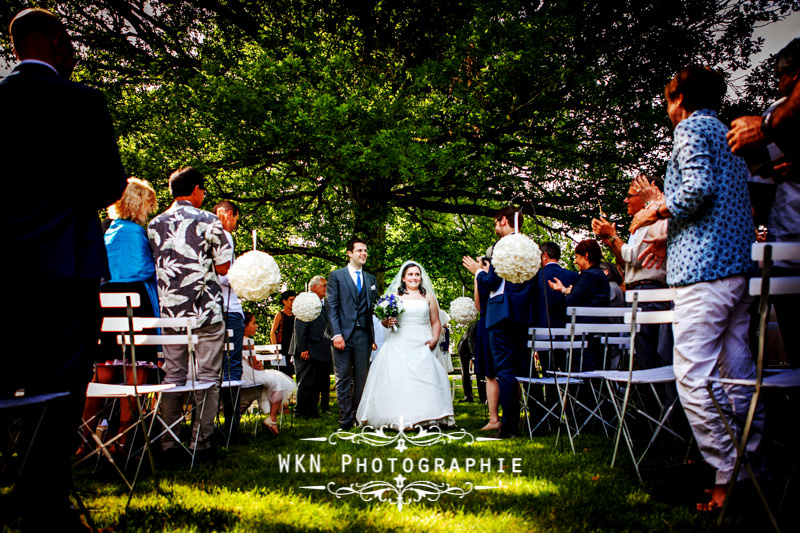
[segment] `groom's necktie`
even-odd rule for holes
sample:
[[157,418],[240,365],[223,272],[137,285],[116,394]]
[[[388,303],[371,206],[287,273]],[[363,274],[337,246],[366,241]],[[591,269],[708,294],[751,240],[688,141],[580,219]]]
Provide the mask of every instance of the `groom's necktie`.
[[361,273],[360,271],[356,271],[357,280],[356,283],[358,291],[359,294],[362,290]]

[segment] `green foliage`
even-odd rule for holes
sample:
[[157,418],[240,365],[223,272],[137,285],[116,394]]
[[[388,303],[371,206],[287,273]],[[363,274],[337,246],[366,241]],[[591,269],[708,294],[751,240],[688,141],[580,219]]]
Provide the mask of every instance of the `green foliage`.
[[[458,267],[460,254],[485,249],[493,238],[484,228],[495,209],[512,201],[536,222],[527,227],[538,236],[565,241],[597,214],[598,198],[609,214],[625,213],[621,202],[630,175],[641,172],[661,174],[671,136],[660,95],[667,80],[679,68],[692,61],[741,68],[760,43],[749,40],[753,27],[800,9],[799,0],[718,2],[701,0],[583,2],[574,0],[544,2],[448,0],[432,3],[419,0],[366,3],[301,0],[219,2],[215,1],[98,2],[41,2],[59,13],[72,30],[84,56],[77,77],[107,90],[128,172],[155,183],[163,206],[167,206],[166,179],[171,170],[190,163],[209,175],[209,204],[223,198],[239,202],[243,210],[239,249],[250,248],[250,231],[257,230],[259,248],[279,257],[288,283],[298,289],[310,276],[344,264],[344,242],[355,233],[370,240],[369,268],[381,277],[402,259],[413,257],[423,262],[436,279],[449,280],[439,289],[447,296],[470,284]],[[6,0],[0,9],[0,23],[6,23],[26,1]],[[741,99],[751,107],[763,100],[764,84]]]

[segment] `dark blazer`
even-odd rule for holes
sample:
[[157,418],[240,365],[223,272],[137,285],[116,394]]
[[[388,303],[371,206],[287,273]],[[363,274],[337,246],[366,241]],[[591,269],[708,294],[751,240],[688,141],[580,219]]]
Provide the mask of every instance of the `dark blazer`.
[[108,275],[108,266],[98,210],[107,207],[120,197],[126,185],[126,178],[121,162],[111,119],[104,96],[98,90],[63,79],[47,66],[28,63],[19,65],[0,82],[0,104],[3,110],[3,126],[0,130],[0,144],[3,153],[2,170],[5,196],[15,202],[15,207],[8,210],[11,226],[8,232],[12,240],[10,248],[25,262],[24,276],[53,278],[97,278]]
[[[608,278],[599,266],[593,266],[581,272],[569,295],[566,296],[565,301],[567,307],[608,307],[610,300],[610,286]],[[596,322],[599,320],[589,317],[584,317],[578,322]]]
[[[332,271],[328,279],[327,291],[326,295],[331,338],[337,335],[342,335],[346,343],[354,329],[356,322],[358,292],[356,287],[346,267]],[[372,310],[379,297],[376,278],[362,269],[364,280],[363,288],[367,291],[368,322],[365,326],[369,333],[370,343],[374,343],[374,332],[372,322]]]
[[548,282],[557,278],[566,286],[574,285],[580,274],[564,268],[556,263],[549,263],[541,268],[534,279],[535,291],[537,305],[535,321],[536,326],[557,328],[564,327],[566,323],[566,312],[565,297],[563,293],[549,288]]
[[[502,322],[507,321],[521,325],[529,325],[533,323],[534,286],[531,280],[523,283],[517,284],[506,281],[503,293],[489,298],[487,306],[487,319],[486,324],[489,329],[496,327]],[[495,271],[494,266],[490,266],[489,272],[478,272],[479,292],[482,288],[495,292],[502,285],[503,279],[499,277]]]
[[294,325],[294,331],[293,342],[295,346],[294,356],[298,358],[301,352],[308,351],[312,359],[323,362],[331,361],[331,338],[326,307],[328,306],[326,302],[319,316],[313,322],[304,322],[296,319]]

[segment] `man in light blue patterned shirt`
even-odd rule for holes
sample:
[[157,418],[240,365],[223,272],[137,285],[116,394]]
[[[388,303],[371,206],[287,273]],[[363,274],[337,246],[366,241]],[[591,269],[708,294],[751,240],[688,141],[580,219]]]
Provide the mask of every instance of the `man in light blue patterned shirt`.
[[[674,145],[665,180],[665,201],[635,215],[631,231],[660,219],[669,218],[667,250],[667,283],[676,289],[673,330],[675,342],[673,360],[679,395],[703,457],[717,471],[716,482],[710,501],[698,504],[698,509],[709,510],[722,505],[733,473],[736,450],[716,410],[706,387],[706,377],[755,378],[755,369],[747,341],[749,321],[746,273],[751,272],[750,250],[755,236],[747,187],[748,171],[744,160],[732,154],[726,142],[727,127],[716,117],[726,90],[725,78],[707,67],[691,66],[681,70],[666,87],[667,111],[674,127]],[[735,420],[744,420],[753,391],[745,387],[715,384],[714,394],[723,406],[727,406],[738,415],[732,422],[735,432],[743,430]],[[749,455],[757,451],[763,429],[763,409],[759,406],[748,445]],[[738,478],[747,477],[742,470]]]

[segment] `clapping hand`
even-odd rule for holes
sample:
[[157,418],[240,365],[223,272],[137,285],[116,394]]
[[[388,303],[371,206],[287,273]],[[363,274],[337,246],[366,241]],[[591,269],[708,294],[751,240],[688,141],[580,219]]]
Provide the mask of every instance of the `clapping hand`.
[[664,198],[663,193],[655,186],[655,182],[649,182],[645,175],[640,175],[633,179],[632,185],[638,193],[639,197],[644,204],[651,202],[661,202]]
[[548,286],[549,284],[550,289],[563,292],[565,288],[565,287],[561,281],[556,277],[552,281],[548,281]]
[[486,262],[480,263],[471,257],[469,256],[464,256],[462,259],[462,265],[469,271],[474,275],[481,269],[487,272],[489,271],[489,266]]
[[591,222],[592,231],[602,240],[606,240],[612,238],[617,235],[615,226],[603,217],[599,219],[593,218]]
[[638,261],[642,261],[643,268],[660,268],[666,259],[667,250],[666,241],[666,236],[660,236],[662,237],[650,238],[646,238],[642,241],[649,244],[638,257]]
[[741,155],[741,152],[749,148],[755,147],[763,143],[766,139],[761,129],[762,117],[758,116],[744,116],[734,119],[731,124],[732,126],[726,137],[732,152],[736,155]]

